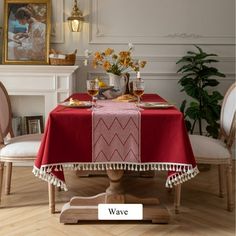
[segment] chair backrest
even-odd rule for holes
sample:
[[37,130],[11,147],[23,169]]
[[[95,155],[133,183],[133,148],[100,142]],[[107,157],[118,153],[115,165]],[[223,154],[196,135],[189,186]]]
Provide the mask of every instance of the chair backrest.
[[4,138],[6,137],[8,133],[12,131],[12,112],[11,108],[10,99],[6,89],[2,83],[0,81],[0,137],[1,135],[3,139]]
[[236,81],[235,83],[231,85],[231,86],[226,93],[222,104],[221,115],[220,123],[221,127],[221,132],[224,136],[226,139],[228,143],[229,140],[227,139],[234,139],[235,131],[235,123],[236,103]]

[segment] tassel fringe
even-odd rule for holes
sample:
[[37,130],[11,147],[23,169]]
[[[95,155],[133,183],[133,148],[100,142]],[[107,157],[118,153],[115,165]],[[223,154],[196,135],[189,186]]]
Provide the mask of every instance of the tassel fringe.
[[191,169],[190,169],[186,172],[178,172],[172,175],[167,178],[166,185],[164,185],[168,188],[171,188],[176,185],[181,184],[184,182],[188,181],[190,179],[195,177],[199,172],[198,167],[197,169],[197,165],[195,168]]
[[180,184],[196,176],[199,172],[197,166],[194,168],[192,168],[192,165],[185,164],[167,163],[72,163],[74,164],[68,163],[63,163],[59,164],[54,164],[42,166],[39,170],[35,165],[32,172],[33,172],[35,176],[40,178],[66,191],[68,190],[66,186],[65,182],[59,179],[52,174],[52,170],[55,171],[61,171],[65,168],[72,170],[87,170],[91,171],[96,170],[119,170],[142,171],[156,170],[161,171],[175,171],[177,172],[167,178],[166,185],[167,188],[171,188],[175,185]]

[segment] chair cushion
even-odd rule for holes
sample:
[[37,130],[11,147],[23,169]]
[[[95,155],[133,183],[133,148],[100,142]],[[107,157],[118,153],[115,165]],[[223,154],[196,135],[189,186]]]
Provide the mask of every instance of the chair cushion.
[[228,149],[226,147],[224,143],[220,140],[214,139],[209,137],[197,135],[189,135],[189,136],[193,151],[195,157],[217,158],[221,159],[225,159],[230,158],[230,153]]
[[1,149],[0,150],[0,160],[2,156],[3,157],[36,157],[41,141],[42,134],[33,134],[32,135],[28,135],[18,136],[9,140],[6,142],[6,146]]

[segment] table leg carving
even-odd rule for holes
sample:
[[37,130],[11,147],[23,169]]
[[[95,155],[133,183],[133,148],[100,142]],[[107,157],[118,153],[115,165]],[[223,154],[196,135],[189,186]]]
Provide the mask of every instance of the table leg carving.
[[107,170],[107,174],[110,181],[110,184],[105,193],[102,193],[95,196],[89,197],[73,197],[70,202],[65,204],[62,209],[60,217],[60,223],[76,223],[81,220],[98,220],[98,204],[103,203],[139,203],[143,204],[143,220],[149,220],[153,223],[168,223],[170,217],[167,209],[163,206],[162,206],[157,198],[141,198],[125,193],[122,187],[121,182],[124,172],[123,170]]

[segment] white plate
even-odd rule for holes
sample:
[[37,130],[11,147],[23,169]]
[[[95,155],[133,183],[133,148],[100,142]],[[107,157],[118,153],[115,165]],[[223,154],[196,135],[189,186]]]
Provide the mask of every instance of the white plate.
[[149,109],[155,109],[170,108],[175,106],[172,104],[170,104],[166,102],[143,102],[145,103],[141,103],[139,106],[140,108]]
[[93,104],[89,101],[80,101],[80,103],[75,105],[71,105],[69,101],[65,102],[59,104],[66,107],[75,108],[82,108],[91,107],[92,105]]

